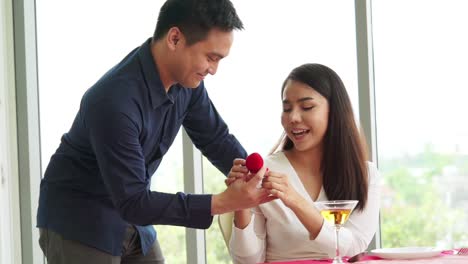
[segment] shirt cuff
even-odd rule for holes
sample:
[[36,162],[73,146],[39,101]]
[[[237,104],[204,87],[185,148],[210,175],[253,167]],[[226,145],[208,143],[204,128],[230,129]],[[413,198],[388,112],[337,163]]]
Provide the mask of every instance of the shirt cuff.
[[212,195],[194,194],[189,194],[189,206],[191,214],[192,224],[187,225],[187,227],[202,229],[206,229],[210,227],[214,218],[211,214],[211,205]]
[[254,230],[254,222],[255,214],[252,214],[251,220],[247,226],[243,229],[238,228],[233,224],[231,237],[230,244],[230,250],[240,257],[244,257],[254,255],[259,251],[258,246],[258,239]]

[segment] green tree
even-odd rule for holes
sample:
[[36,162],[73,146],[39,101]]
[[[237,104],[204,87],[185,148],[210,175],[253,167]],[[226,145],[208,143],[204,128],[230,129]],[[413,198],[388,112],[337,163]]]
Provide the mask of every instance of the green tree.
[[[467,213],[461,208],[451,208],[446,205],[443,199],[444,195],[434,179],[441,177],[443,169],[455,163],[458,159],[456,155],[446,155],[433,152],[429,144],[423,153],[410,157],[382,161],[379,169],[384,177],[384,191],[381,228],[382,234],[382,242],[384,247],[421,246],[434,246],[448,234],[453,234],[452,241],[466,241],[466,231],[454,228],[460,220],[467,219]],[[448,246],[454,248],[453,244]]]

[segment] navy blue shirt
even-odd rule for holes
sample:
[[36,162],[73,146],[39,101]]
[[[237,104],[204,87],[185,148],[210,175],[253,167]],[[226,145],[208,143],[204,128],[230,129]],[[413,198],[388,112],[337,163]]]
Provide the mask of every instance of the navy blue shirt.
[[184,88],[177,84],[172,86],[167,94],[164,89],[150,50],[151,38],[140,47],[136,48],[106,74],[84,94],[77,114],[69,132],[63,135],[60,146],[52,157],[41,182],[37,226],[50,229],[60,234],[66,239],[75,240],[117,256],[121,254],[124,231],[129,224],[136,226],[141,238],[142,248],[144,255],[157,237],[152,225],[162,224],[199,228],[207,228],[212,224],[211,207],[211,195],[178,193],[170,194],[150,190],[150,180],[183,124],[194,144],[224,175],[229,172],[234,158],[245,158],[246,152],[234,136],[229,133],[228,128],[214,107],[202,82],[197,89]]

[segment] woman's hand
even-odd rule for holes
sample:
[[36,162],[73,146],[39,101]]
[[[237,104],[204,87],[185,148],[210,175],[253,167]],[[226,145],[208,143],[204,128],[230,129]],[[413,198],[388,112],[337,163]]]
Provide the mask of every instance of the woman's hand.
[[297,192],[290,183],[288,178],[285,174],[269,171],[263,181],[262,187],[269,190],[270,194],[280,199],[287,207],[291,209],[308,231],[311,239],[315,239],[321,230],[324,221],[319,211]]
[[269,190],[270,194],[280,199],[287,207],[291,208],[293,206],[297,206],[300,204],[305,202],[304,198],[299,194],[289,182],[288,178],[285,174],[269,171],[263,180],[262,187]]

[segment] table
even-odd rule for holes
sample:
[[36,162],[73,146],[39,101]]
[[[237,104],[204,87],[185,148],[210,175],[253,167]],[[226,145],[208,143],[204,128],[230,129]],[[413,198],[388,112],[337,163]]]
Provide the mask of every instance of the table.
[[[435,257],[429,258],[420,259],[402,260],[382,259],[377,257],[372,256],[370,257],[366,257],[362,260],[354,263],[359,264],[468,264],[468,255],[457,255],[441,254]],[[333,261],[329,260],[297,260],[299,261],[275,262],[272,263],[276,264],[323,264],[327,263],[329,264]]]
[[363,264],[418,264],[468,264],[468,256],[466,255],[440,255],[440,256],[429,258],[422,259],[402,260],[392,260],[388,259],[372,260],[365,260],[354,263]]

